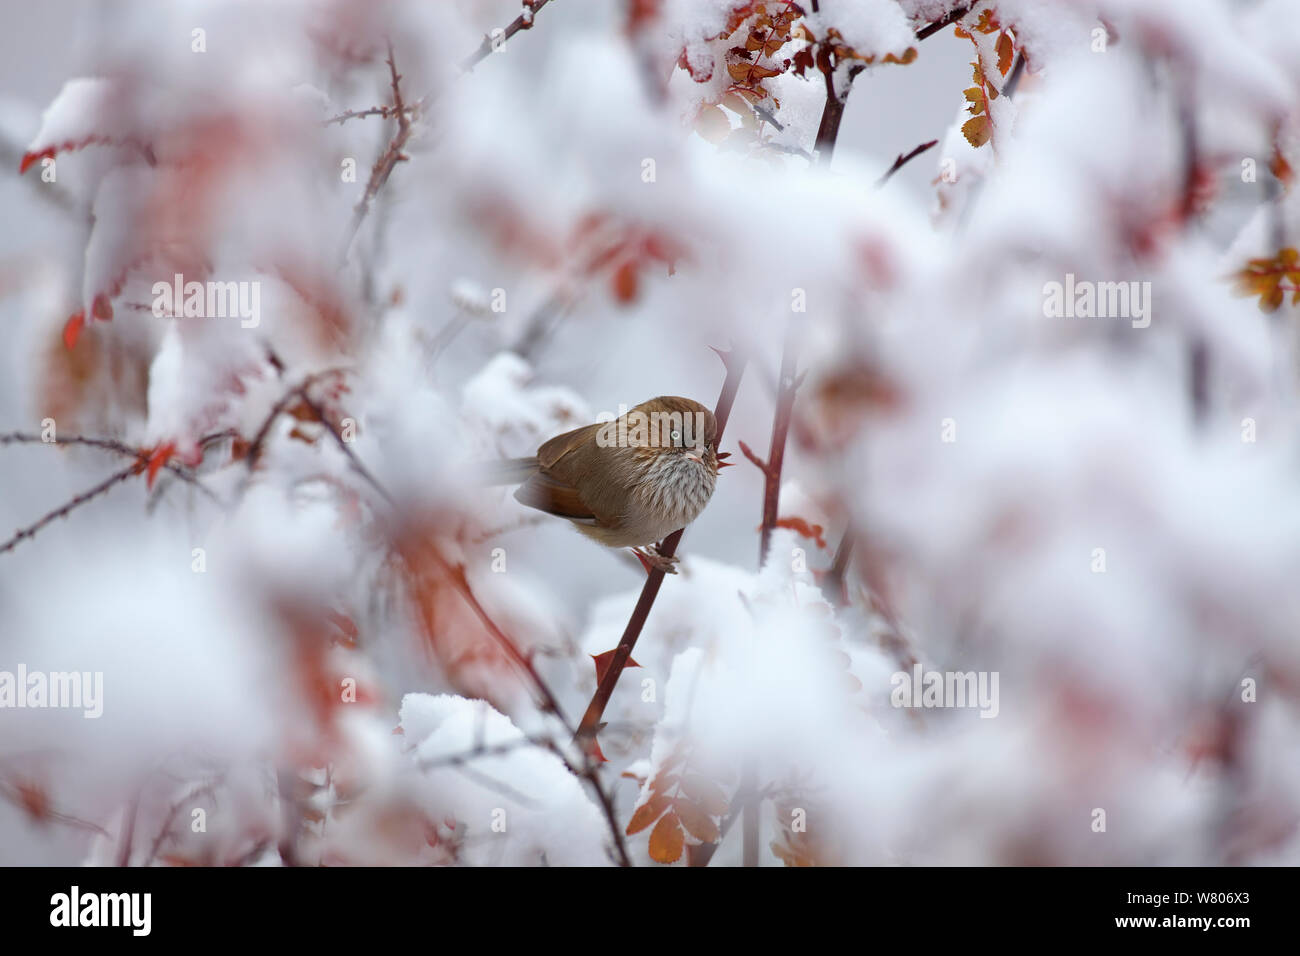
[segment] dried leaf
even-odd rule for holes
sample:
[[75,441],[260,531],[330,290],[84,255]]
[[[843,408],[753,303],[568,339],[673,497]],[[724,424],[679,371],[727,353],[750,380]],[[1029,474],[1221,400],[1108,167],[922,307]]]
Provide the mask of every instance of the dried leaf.
[[716,105],[707,105],[701,109],[695,120],[694,127],[701,137],[711,143],[718,144],[731,132],[731,124],[725,112]]

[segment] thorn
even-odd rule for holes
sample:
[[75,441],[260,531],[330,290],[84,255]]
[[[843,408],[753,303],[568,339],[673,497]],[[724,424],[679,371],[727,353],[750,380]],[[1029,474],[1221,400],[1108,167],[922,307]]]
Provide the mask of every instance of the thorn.
[[766,463],[755,454],[751,450],[742,440],[738,444],[743,454],[757,467],[765,473],[769,470]]

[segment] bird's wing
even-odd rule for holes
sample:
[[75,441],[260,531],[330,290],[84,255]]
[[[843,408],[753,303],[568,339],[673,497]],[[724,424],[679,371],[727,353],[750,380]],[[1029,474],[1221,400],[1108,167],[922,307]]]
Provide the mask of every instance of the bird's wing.
[[597,429],[601,427],[600,422],[575,429],[552,438],[540,446],[537,455],[538,464],[544,469],[551,469],[567,455],[590,440],[594,440]]
[[582,496],[578,486],[587,484],[590,453],[596,440],[597,430],[603,426],[600,422],[578,428],[550,439],[539,448],[537,456],[539,471],[528,479],[515,493],[516,499],[528,506],[579,522],[609,525],[614,517],[599,512]]
[[545,472],[537,472],[528,478],[515,492],[515,498],[526,505],[548,513],[578,521],[599,521],[598,517],[582,499],[576,488]]

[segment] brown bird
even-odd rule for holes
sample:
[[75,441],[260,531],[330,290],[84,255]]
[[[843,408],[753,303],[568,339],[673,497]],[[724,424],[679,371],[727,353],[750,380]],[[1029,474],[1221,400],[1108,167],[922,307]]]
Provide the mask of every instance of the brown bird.
[[501,461],[490,466],[485,480],[490,484],[521,484],[514,497],[526,506],[569,519],[579,531],[608,547],[631,547],[647,569],[656,568],[675,574],[675,559],[660,554],[655,543],[692,522],[704,508],[713,493],[720,464],[716,447],[717,425],[712,411],[691,399],[662,395],[640,404],[614,421],[586,425],[550,439],[539,448],[536,456]]

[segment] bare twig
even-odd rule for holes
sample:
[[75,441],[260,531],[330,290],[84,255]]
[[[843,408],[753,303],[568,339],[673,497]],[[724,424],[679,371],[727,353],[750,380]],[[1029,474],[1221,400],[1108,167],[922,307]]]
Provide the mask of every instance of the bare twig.
[[908,162],[932,148],[939,143],[937,139],[922,144],[905,154],[899,154],[892,165],[880,178],[876,183],[877,187],[883,186],[892,176]]
[[851,522],[846,529],[836,550],[831,568],[826,577],[824,591],[832,603],[839,607],[845,606],[848,602],[845,579],[855,542],[855,532]]
[[523,12],[504,28],[495,39],[492,34],[485,35],[479,47],[461,63],[462,72],[469,72],[493,52],[498,45],[523,30],[531,29],[536,13],[545,6],[550,0],[525,0]]
[[149,463],[145,460],[141,460],[131,467],[116,473],[47,514],[31,525],[16,532],[15,535],[0,545],[0,554],[12,551],[23,541],[32,538],[44,527],[59,518],[65,517],[75,509],[104,494],[127,479],[143,472]]
[[[395,116],[398,108],[394,106],[380,106],[361,110],[348,110],[322,121],[320,126],[326,126],[337,124],[341,125],[348,120],[376,116],[387,119]],[[406,106],[405,111],[409,114],[416,113],[416,107]]]
[[[596,735],[601,726],[601,718],[643,628],[664,579],[664,571],[657,568],[649,571],[640,596],[603,678],[600,682],[584,715],[575,736],[585,752],[595,753]],[[717,440],[720,441],[732,408],[747,361],[743,353],[715,349],[726,367],[726,375],[715,411],[717,426]],[[680,530],[668,536],[657,549],[665,558],[672,558],[684,532]]]
[[[149,451],[132,447],[120,441],[82,436],[67,436],[59,438],[55,441],[45,441],[41,436],[22,432],[0,433],[0,446],[11,444],[37,444],[57,447],[61,445],[76,445],[90,447],[112,452],[121,456],[134,459],[148,457]],[[212,500],[220,504],[220,499],[190,470],[169,460],[164,466],[166,470],[195,487]]]
[[407,107],[402,97],[400,86],[401,76],[396,69],[391,40],[386,61],[389,65],[393,103],[389,113],[397,119],[397,130],[385,151],[375,163],[364,193],[357,205],[347,232],[343,248],[343,257],[345,260],[355,237],[377,194],[387,181],[397,164],[410,158],[403,151],[412,132],[411,109]]

